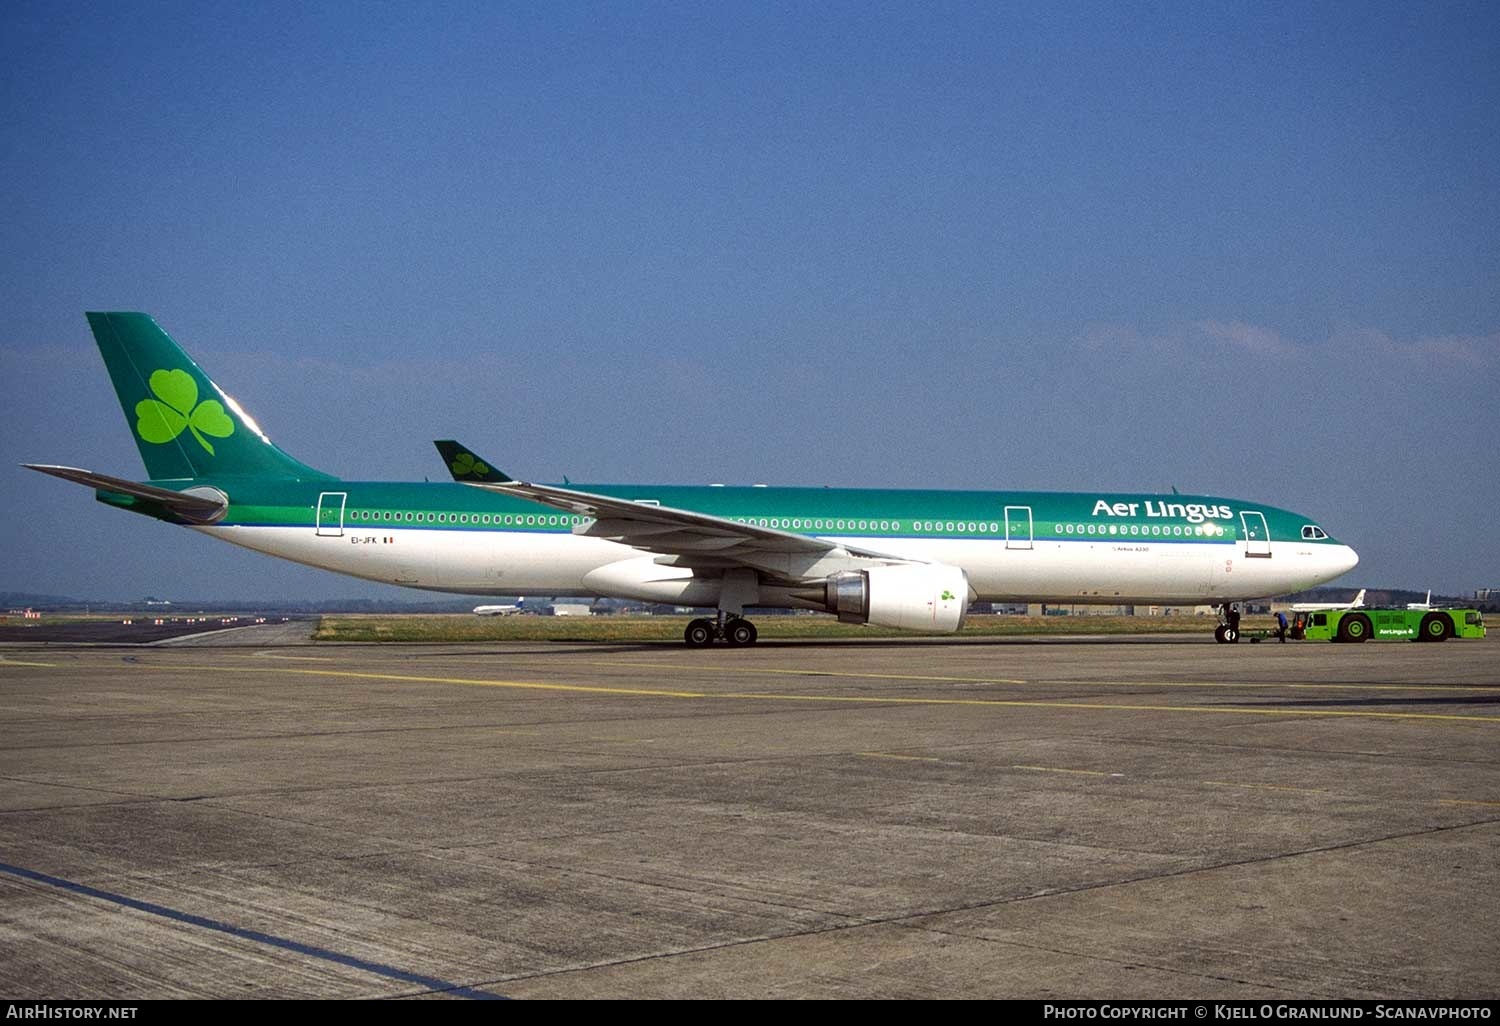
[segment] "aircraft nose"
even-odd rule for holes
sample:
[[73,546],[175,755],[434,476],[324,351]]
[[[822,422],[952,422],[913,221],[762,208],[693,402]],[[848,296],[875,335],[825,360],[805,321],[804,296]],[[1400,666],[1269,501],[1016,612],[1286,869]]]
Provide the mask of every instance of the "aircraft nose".
[[1339,545],[1333,557],[1334,568],[1337,574],[1343,574],[1354,568],[1359,563],[1359,557],[1352,547],[1345,545]]

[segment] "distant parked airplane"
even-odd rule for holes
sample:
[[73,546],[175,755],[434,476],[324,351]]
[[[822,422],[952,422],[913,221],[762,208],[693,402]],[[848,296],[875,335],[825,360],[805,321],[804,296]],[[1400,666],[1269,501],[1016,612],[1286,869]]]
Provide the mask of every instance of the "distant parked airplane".
[[1350,602],[1340,603],[1336,602],[1330,603],[1296,603],[1290,607],[1293,612],[1301,612],[1336,610],[1359,608],[1363,608],[1366,589],[1361,589]]
[[481,605],[474,608],[473,613],[482,616],[499,616],[519,614],[523,611],[521,604],[506,604],[504,605]]

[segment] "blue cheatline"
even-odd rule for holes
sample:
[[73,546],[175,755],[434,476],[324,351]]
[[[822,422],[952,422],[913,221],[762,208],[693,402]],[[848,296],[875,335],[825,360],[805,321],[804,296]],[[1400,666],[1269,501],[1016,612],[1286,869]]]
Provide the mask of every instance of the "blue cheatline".
[[129,897],[9,864],[0,863],[0,871],[21,878],[45,884],[65,891],[98,899],[181,923],[214,931],[345,966],[387,978],[466,998],[481,1000],[505,1000],[504,996],[404,970],[254,930],[234,926],[230,924]]

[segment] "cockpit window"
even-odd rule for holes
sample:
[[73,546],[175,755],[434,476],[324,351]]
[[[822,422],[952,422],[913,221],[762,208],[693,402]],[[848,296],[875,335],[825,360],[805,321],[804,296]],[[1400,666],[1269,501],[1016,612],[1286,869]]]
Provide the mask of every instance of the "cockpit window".
[[1326,539],[1329,537],[1322,528],[1316,525],[1304,525],[1301,531],[1302,538],[1306,540],[1321,540]]

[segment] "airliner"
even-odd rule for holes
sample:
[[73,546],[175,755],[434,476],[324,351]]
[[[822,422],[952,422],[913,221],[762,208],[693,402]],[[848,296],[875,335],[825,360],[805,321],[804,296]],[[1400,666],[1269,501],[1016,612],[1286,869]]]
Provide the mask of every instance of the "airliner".
[[480,616],[501,616],[516,615],[522,612],[522,604],[488,604],[474,607],[473,613]]
[[748,607],[819,610],[849,622],[940,633],[958,631],[973,601],[1121,604],[1208,604],[1220,610],[1217,641],[1239,640],[1229,612],[1237,601],[1312,588],[1354,568],[1359,557],[1307,516],[1255,501],[1190,495],[639,485],[553,485],[514,480],[454,442],[438,443],[454,482],[402,483],[343,480],[315,469],[279,449],[244,408],[207,376],[148,314],[100,311],[86,316],[146,467],[144,482],[56,464],[23,466],[93,488],[98,501],[281,558],[373,581],[448,593],[520,596],[589,595],[717,609],[717,616],[693,619],[683,636],[689,646],[754,644],[758,631],[744,613]]
[[1290,608],[1293,612],[1327,611],[1363,608],[1365,604],[1366,589],[1360,589],[1352,599],[1347,602],[1306,602],[1293,604]]

